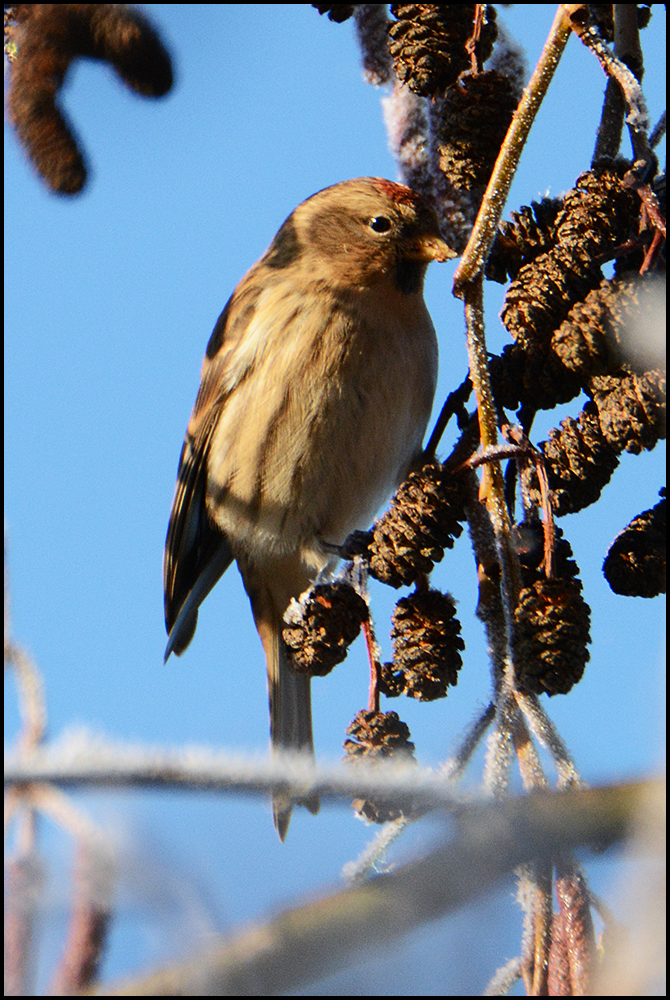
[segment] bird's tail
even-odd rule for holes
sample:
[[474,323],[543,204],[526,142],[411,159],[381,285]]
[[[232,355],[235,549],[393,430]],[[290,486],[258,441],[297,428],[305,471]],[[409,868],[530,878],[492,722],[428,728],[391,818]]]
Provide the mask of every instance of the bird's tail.
[[[291,665],[289,654],[282,637],[284,625],[283,615],[292,597],[297,597],[310,584],[302,568],[299,574],[292,572],[293,566],[277,566],[271,571],[265,566],[261,574],[256,569],[251,573],[244,571],[243,576],[250,598],[256,625],[265,651],[267,670],[270,717],[271,750],[300,752],[314,757],[311,710],[310,677],[296,672]],[[273,796],[274,823],[281,840],[285,840],[294,804],[304,805],[312,813],[318,812],[320,804],[318,796],[312,795],[297,799],[291,797],[288,793],[276,792]]]

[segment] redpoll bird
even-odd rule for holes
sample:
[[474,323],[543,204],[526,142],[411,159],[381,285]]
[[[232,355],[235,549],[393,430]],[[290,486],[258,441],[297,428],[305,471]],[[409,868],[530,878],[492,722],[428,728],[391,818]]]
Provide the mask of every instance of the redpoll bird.
[[[182,654],[194,636],[199,606],[234,558],[238,564],[266,655],[272,749],[313,752],[309,677],[293,671],[282,637],[284,612],[320,572],[337,562],[333,552],[355,528],[365,528],[419,455],[434,396],[437,367],[437,338],[422,295],[427,263],[456,256],[441,238],[435,215],[411,189],[379,178],[360,178],[331,186],[306,199],[285,221],[268,250],[240,282],[220,316],[207,347],[199,390],[182,449],[164,559],[165,617],[169,638],[166,653]],[[274,795],[274,824],[284,840],[294,801],[287,795]],[[310,797],[300,803],[316,812],[319,801]]]

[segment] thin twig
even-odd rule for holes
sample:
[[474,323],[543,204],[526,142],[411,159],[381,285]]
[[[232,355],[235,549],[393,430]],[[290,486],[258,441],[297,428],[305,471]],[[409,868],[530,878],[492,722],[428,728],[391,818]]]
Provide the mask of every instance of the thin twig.
[[397,819],[383,825],[372,840],[355,861],[349,862],[343,867],[342,874],[343,879],[352,884],[358,884],[379,873],[380,860],[412,821],[409,817],[403,815]]
[[425,449],[424,455],[428,459],[432,459],[435,455],[439,442],[451,416],[461,414],[472,391],[472,383],[468,375],[458,388],[448,395],[443,405]]
[[441,769],[442,774],[449,780],[456,781],[461,777],[472,756],[480,744],[483,737],[495,718],[496,710],[495,706],[492,702],[477,717],[466,731],[453,755],[446,760]]
[[44,875],[40,859],[36,854],[32,853],[13,858],[5,862],[4,964],[5,996],[33,996],[31,979],[34,974],[34,964],[31,960],[34,928],[40,911],[40,894],[43,887]]
[[370,672],[370,678],[368,700],[368,711],[378,713],[380,709],[380,686],[381,668],[379,658],[379,647],[375,635],[371,619],[369,617],[363,624],[363,630],[369,662]]
[[508,789],[512,755],[511,720],[513,716],[515,707],[510,696],[504,694],[498,697],[497,712],[494,727],[487,739],[487,751],[483,777],[483,786],[486,793],[498,797],[504,796]]
[[523,979],[528,983],[527,995],[534,996],[547,995],[547,980],[548,958],[551,939],[552,905],[552,869],[551,860],[540,863],[536,863],[524,866],[523,876],[527,882],[527,890],[526,897],[530,904],[531,947],[529,957],[529,967]]
[[564,4],[563,6],[570,17],[570,26],[586,47],[590,49],[599,61],[608,76],[616,81],[621,89],[628,111],[626,119],[631,138],[635,159],[642,159],[648,164],[651,160],[652,154],[648,136],[650,124],[645,99],[639,82],[635,75],[624,62],[613,54],[594,28],[580,19],[571,16],[575,7],[581,9],[583,5]]
[[5,650],[5,658],[14,666],[17,682],[19,708],[22,720],[22,729],[18,741],[19,749],[23,752],[29,752],[40,744],[46,731],[47,717],[43,680],[41,673],[32,659],[20,646],[11,642]]
[[479,595],[476,614],[485,626],[493,683],[493,699],[497,703],[503,678],[509,659],[509,644],[507,639],[502,601],[498,578],[498,567],[495,537],[487,508],[478,501],[478,479],[472,471],[463,479],[463,488],[467,495],[465,510],[470,537],[477,568]]
[[573,996],[591,996],[591,982],[595,967],[595,935],[590,906],[591,900],[585,876],[579,865],[571,857],[563,856],[557,863],[556,894],[560,911],[565,927],[566,947]]
[[666,112],[663,111],[657,123],[652,130],[649,141],[652,149],[654,149],[661,141],[665,135],[666,131]]
[[547,789],[549,784],[541,764],[537,750],[522,714],[517,707],[512,723],[512,739],[518,762],[524,789],[529,792],[534,790]]
[[633,73],[638,81],[642,81],[644,74],[644,60],[639,31],[637,5],[625,4],[613,4],[614,35],[614,55],[626,65]]
[[316,764],[311,757],[294,753],[277,753],[269,757],[220,752],[194,747],[165,750],[119,745],[79,733],[61,740],[58,745],[38,748],[30,757],[5,761],[5,786],[44,784],[63,787],[193,789],[264,795],[275,790],[285,790],[296,798],[304,798],[315,791],[325,798],[344,801],[354,798],[392,797],[421,807],[440,804],[458,809],[466,799],[438,772],[409,765],[405,767],[382,761],[370,766],[361,761],[355,769],[336,764]]
[[81,989],[90,985],[96,978],[110,928],[115,868],[112,855],[106,845],[98,839],[91,840],[83,839],[78,844],[73,882],[73,889],[69,925],[63,952],[50,984],[48,996],[76,996]]
[[619,151],[625,118],[625,101],[619,85],[613,78],[609,78],[607,83],[600,121],[596,134],[596,141],[591,162],[591,168],[605,158],[614,159]]
[[[266,794],[274,790],[286,790],[298,799],[314,792],[333,800],[347,800],[353,797],[395,797],[423,808],[459,809],[467,797],[457,791],[452,782],[445,782],[443,772],[414,766],[402,767],[383,762],[368,767],[361,761],[355,770],[341,765],[316,764],[312,758],[289,752],[266,757],[228,753],[193,747],[162,750],[116,744],[79,733],[52,746],[38,748],[28,759],[7,759],[5,766],[5,786],[17,786],[38,783],[64,787],[188,789]],[[534,696],[516,695],[533,732],[561,763],[556,765],[565,785],[579,784],[579,776],[563,743]],[[72,813],[73,829],[77,829],[82,816]],[[52,800],[54,818],[60,805]],[[60,821],[68,821],[62,812]]]
[[85,840],[92,842],[101,838],[101,831],[85,812],[75,806],[70,798],[52,784],[45,782],[32,782],[21,789],[22,801],[31,808],[34,812],[49,816],[52,821],[76,839]]
[[518,956],[507,962],[504,966],[497,970],[482,993],[482,996],[486,996],[507,995],[515,984],[522,976],[522,958]]
[[[464,290],[468,348],[471,377],[477,399],[481,444],[484,453],[490,448],[498,448],[497,433],[497,412],[490,385],[484,330],[482,275],[478,275]],[[511,623],[520,585],[518,562],[512,541],[512,526],[504,495],[504,480],[498,464],[485,464],[479,496],[486,504],[493,527],[501,573],[503,602],[506,612],[506,633],[508,642],[511,636]]]
[[578,787],[583,784],[580,774],[566,745],[539,701],[538,697],[534,695],[524,695],[515,691],[515,698],[528,723],[531,730],[540,743],[547,748],[551,755],[557,770],[559,788],[572,787]]

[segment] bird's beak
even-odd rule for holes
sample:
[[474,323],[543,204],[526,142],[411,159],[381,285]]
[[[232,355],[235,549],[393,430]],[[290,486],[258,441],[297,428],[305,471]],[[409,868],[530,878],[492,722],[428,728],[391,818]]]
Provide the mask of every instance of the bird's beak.
[[418,237],[411,242],[409,256],[416,260],[428,262],[434,260],[442,262],[455,258],[458,254],[454,249],[450,248],[441,236],[432,234],[425,234]]

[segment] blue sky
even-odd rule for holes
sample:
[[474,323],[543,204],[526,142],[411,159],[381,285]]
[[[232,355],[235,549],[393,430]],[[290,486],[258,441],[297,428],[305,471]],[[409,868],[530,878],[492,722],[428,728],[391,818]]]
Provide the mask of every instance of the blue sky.
[[[209,334],[231,291],[296,204],[325,185],[360,175],[396,176],[382,121],[378,92],[362,82],[352,24],[331,24],[308,5],[144,5],[174,54],[177,82],[168,98],[151,102],[127,92],[106,66],[77,64],[64,100],[92,164],[90,187],[79,199],[56,199],[38,182],[6,127],[5,184],[6,473],[5,512],[10,558],[12,621],[15,637],[31,651],[44,674],[51,736],[80,723],[119,740],[162,745],[204,744],[264,753],[268,741],[263,658],[239,576],[232,568],[203,605],[196,637],[186,655],[163,666],[162,551],[183,435],[198,386],[200,365]],[[127,873],[119,886],[119,914],[106,973],[113,974],[178,953],[203,937],[337,880],[340,869],[373,835],[343,807],[325,807],[317,818],[296,812],[286,845],[278,844],[267,803],[225,797],[90,793],[76,800],[115,834]],[[655,503],[665,472],[661,447],[639,457],[625,455],[601,503],[560,522],[577,558],[593,614],[591,659],[583,681],[566,697],[553,698],[547,706],[589,782],[655,771],[662,761],[662,681],[664,602],[614,596],[599,571],[608,545],[634,515]],[[601,69],[573,37],[535,125],[507,209],[568,189],[589,163],[605,84]],[[509,884],[498,897],[432,929],[397,953],[425,996],[486,976],[517,949],[520,919]],[[490,694],[485,644],[474,614],[477,580],[465,536],[434,573],[434,583],[457,598],[467,648],[459,685],[444,702],[387,704],[409,723],[421,763],[438,764]],[[344,665],[313,685],[317,755],[338,759],[345,727],[367,698],[367,664],[360,640]],[[441,374],[436,407],[467,371],[461,306],[450,294],[454,263],[430,270],[426,296],[440,340]],[[553,5],[518,5],[502,15],[534,65],[554,15]],[[664,12],[655,4],[653,24],[644,37],[647,62],[645,89],[654,123],[664,103]],[[416,979],[417,957],[427,945],[447,956],[471,948],[482,919],[490,930],[480,969],[456,965],[446,988],[440,962]],[[489,345],[496,352],[507,339],[498,319],[503,290],[487,287]],[[373,584],[374,608],[384,651],[395,592]],[[331,983],[333,994],[358,993],[375,971],[373,964]],[[56,926],[68,899],[67,875],[55,876],[49,903]],[[579,407],[576,402],[539,420],[534,441]],[[64,862],[67,849],[54,831],[46,830],[45,852]],[[15,697],[10,684],[6,711],[7,739],[17,731]],[[610,862],[600,862],[595,875],[607,884]],[[413,831],[407,842],[423,844],[429,829]],[[478,756],[467,777],[475,785],[482,770]]]

